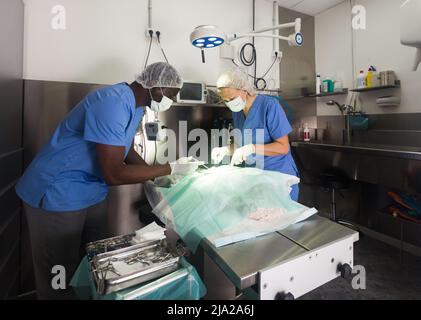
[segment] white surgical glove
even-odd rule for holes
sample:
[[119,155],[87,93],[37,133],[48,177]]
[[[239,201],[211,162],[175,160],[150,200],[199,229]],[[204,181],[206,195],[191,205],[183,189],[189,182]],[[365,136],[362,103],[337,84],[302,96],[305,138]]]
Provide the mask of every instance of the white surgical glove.
[[239,148],[235,150],[231,160],[231,165],[238,165],[242,163],[247,160],[247,156],[248,157],[256,152],[255,147],[253,144],[251,144]]
[[213,163],[218,164],[223,160],[225,156],[229,155],[230,151],[229,147],[227,146],[223,147],[217,148],[212,149],[211,155],[212,161]]
[[204,162],[196,161],[192,158],[194,157],[183,157],[174,162],[170,162],[171,171],[171,175],[180,175],[185,176],[190,174],[196,171],[201,164]]

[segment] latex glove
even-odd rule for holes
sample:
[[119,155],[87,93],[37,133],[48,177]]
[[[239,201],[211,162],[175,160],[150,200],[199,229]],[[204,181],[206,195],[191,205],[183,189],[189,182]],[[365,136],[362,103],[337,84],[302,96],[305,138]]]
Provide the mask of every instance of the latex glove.
[[171,171],[171,175],[181,175],[185,176],[190,174],[196,171],[201,164],[204,162],[196,161],[192,158],[194,157],[183,157],[174,162],[170,163]]
[[218,164],[223,160],[225,156],[229,155],[230,151],[229,147],[225,146],[225,147],[216,148],[212,149],[211,155],[212,161],[213,163]]
[[231,165],[238,165],[242,163],[247,160],[247,156],[248,157],[256,152],[255,147],[253,144],[250,144],[237,149],[235,151],[232,157],[231,161]]

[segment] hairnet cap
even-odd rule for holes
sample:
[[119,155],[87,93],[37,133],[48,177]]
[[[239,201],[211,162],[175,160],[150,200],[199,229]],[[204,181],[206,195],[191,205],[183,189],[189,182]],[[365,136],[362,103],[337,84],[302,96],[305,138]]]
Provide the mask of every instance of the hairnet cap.
[[255,95],[255,91],[252,85],[249,80],[248,75],[245,71],[240,68],[236,68],[226,71],[220,75],[217,81],[217,88],[219,89],[226,88],[230,88],[242,90],[247,91],[250,95]]
[[183,85],[183,81],[180,75],[176,69],[168,63],[164,62],[159,62],[148,65],[141,74],[137,77],[136,81],[140,84],[146,89],[150,89],[156,87],[177,88],[181,89]]

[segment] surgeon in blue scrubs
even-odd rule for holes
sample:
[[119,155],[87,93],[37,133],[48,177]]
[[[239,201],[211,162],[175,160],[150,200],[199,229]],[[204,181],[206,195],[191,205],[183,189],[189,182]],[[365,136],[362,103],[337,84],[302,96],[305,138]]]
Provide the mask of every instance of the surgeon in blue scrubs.
[[[284,111],[277,101],[273,98],[269,96],[256,94],[248,79],[247,74],[239,68],[235,68],[224,73],[218,78],[217,86],[220,95],[227,106],[232,112],[234,131],[241,132],[239,140],[234,133],[235,143],[228,147],[214,148],[212,151],[212,159],[214,163],[221,163],[225,156],[232,156],[231,165],[238,165],[244,162],[248,166],[258,167],[265,170],[275,171],[299,177],[298,171],[291,153],[288,135],[292,132],[291,126],[287,119]],[[298,201],[299,191],[298,185],[293,185],[291,193],[291,197],[294,201]]]
[[197,165],[178,161],[163,165],[148,165],[133,148],[133,140],[146,106],[157,112],[167,111],[182,85],[182,80],[175,68],[163,61],[148,66],[132,84],[121,83],[100,89],[87,95],[60,123],[49,141],[35,157],[16,186],[16,192],[23,201],[28,223],[33,256],[37,294],[40,299],[65,299],[73,297],[71,290],[55,290],[52,286],[52,267],[58,265],[65,267],[67,284],[79,264],[86,243],[108,237],[106,198],[109,186],[141,183],[154,178],[171,174],[187,175],[197,169]]

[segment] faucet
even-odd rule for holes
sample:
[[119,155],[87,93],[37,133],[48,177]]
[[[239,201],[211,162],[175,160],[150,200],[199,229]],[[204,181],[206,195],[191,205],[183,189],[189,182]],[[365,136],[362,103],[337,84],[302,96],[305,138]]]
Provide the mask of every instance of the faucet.
[[336,101],[335,100],[331,100],[326,103],[326,104],[332,106],[336,105],[339,109],[341,113],[344,118],[344,126],[345,128],[343,132],[343,144],[347,145],[351,144],[352,139],[352,135],[350,121],[350,115],[355,113],[354,108],[353,106],[346,104],[340,104]]

